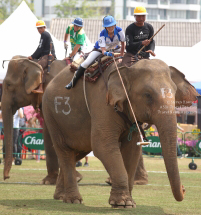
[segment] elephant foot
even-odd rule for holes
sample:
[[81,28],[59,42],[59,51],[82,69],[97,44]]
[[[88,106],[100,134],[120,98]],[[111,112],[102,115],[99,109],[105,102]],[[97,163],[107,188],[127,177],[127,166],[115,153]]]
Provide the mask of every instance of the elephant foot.
[[121,192],[115,193],[117,192],[111,192],[111,197],[110,195],[109,203],[112,207],[113,208],[136,208],[136,204],[135,202],[130,195],[128,191],[127,193],[125,192]]
[[148,184],[148,180],[144,179],[140,180],[134,180],[134,185],[147,185]]
[[54,197],[55,200],[63,200],[65,195],[64,191],[62,190],[56,189],[56,190],[53,197]]
[[78,194],[79,195],[75,195],[71,196],[73,195],[69,196],[68,194],[65,194],[63,197],[63,202],[70,204],[82,204],[83,200],[81,196]]
[[58,174],[54,174],[52,175],[48,175],[42,180],[40,184],[51,185],[55,185],[57,180]]

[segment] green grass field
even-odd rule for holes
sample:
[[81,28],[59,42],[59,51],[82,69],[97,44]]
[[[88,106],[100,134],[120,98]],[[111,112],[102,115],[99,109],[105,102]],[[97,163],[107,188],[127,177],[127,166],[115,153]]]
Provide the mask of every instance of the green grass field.
[[[37,164],[35,160],[23,160],[22,166],[13,166],[10,174],[11,178],[5,181],[0,180],[0,215],[23,214],[29,215],[50,214],[56,214],[85,215],[92,214],[97,215],[102,214],[111,215],[150,214],[156,215],[171,214],[179,214],[196,215],[201,214],[201,159],[194,160],[198,166],[198,170],[189,170],[188,165],[192,160],[186,158],[178,159],[181,179],[182,183],[186,189],[185,199],[181,202],[177,202],[173,197],[166,172],[163,159],[159,158],[153,158],[145,157],[144,161],[149,177],[149,184],[135,186],[133,190],[133,197],[137,205],[137,209],[112,209],[108,203],[109,196],[111,187],[105,184],[105,180],[108,175],[100,161],[94,157],[89,157],[90,167],[78,167],[77,170],[83,175],[83,179],[79,184],[79,189],[84,201],[83,205],[72,205],[63,203],[62,201],[54,200],[53,197],[55,186],[49,185],[41,185],[39,184],[42,178],[46,177],[46,165],[44,160]],[[1,172],[3,177],[3,165],[0,165]]]

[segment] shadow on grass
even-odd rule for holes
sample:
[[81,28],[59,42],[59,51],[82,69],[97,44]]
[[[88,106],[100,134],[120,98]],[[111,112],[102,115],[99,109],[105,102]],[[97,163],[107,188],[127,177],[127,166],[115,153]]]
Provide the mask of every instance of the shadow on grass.
[[135,214],[143,214],[164,215],[169,215],[164,213],[163,209],[159,207],[153,206],[137,205],[137,208],[133,209],[112,209],[109,204],[108,207],[97,207],[87,206],[83,204],[80,205],[76,204],[66,204],[61,201],[55,200],[43,199],[39,199],[29,200],[26,199],[22,200],[0,200],[0,205],[2,206],[6,206],[8,210],[13,210],[17,213],[17,209],[22,209],[27,210],[27,214],[32,214],[32,210],[34,211],[38,211],[37,214],[39,213],[43,214],[45,211],[49,214],[57,212],[59,214],[71,213],[74,214],[121,214],[126,215]]

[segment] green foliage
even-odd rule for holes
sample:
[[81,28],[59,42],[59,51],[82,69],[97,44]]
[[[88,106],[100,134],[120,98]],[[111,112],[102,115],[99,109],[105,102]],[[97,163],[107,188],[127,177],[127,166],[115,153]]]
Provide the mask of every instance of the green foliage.
[[62,0],[61,3],[56,5],[55,8],[55,12],[58,18],[67,18],[80,16],[82,18],[98,18],[102,15],[100,14],[104,15],[104,9],[96,5],[100,5],[101,2],[99,0],[91,1],[84,0],[81,2],[77,0],[70,0],[68,1]]
[[[0,23],[1,23],[12,14],[15,9],[20,5],[23,0],[0,0]],[[25,1],[33,13],[34,9],[34,4],[32,0],[30,4],[27,0],[25,0]]]

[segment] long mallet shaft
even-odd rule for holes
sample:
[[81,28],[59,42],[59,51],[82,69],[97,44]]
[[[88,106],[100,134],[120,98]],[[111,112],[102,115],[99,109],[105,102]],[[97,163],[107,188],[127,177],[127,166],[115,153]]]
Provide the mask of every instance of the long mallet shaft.
[[[151,41],[159,32],[165,25],[164,23],[158,30],[149,40]],[[147,46],[144,45],[137,53],[137,55]]]

